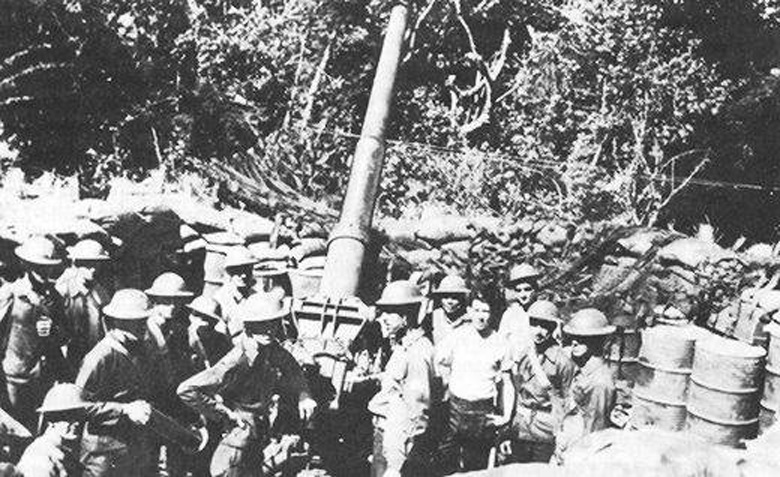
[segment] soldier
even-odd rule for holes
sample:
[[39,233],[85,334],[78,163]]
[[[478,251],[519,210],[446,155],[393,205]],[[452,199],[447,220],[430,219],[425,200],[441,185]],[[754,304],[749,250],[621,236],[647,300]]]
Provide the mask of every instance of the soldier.
[[189,346],[192,351],[191,359],[194,367],[198,372],[211,367],[223,357],[232,347],[231,340],[224,334],[216,330],[217,324],[221,322],[219,304],[213,299],[202,294],[186,306],[190,310],[188,336]]
[[73,328],[73,336],[67,348],[67,358],[73,369],[78,369],[84,356],[103,338],[105,331],[101,318],[101,309],[109,302],[110,294],[105,275],[110,256],[99,242],[87,238],[69,249],[69,256],[73,265],[64,271],[57,282],[57,289],[63,297],[66,318]]
[[60,348],[66,343],[72,334],[64,315],[62,298],[55,288],[54,281],[62,270],[63,256],[53,242],[43,237],[34,237],[15,249],[15,254],[21,259],[26,271],[25,275],[10,286],[10,293],[2,307],[2,316],[8,327],[7,343],[2,364],[6,379],[8,410],[11,415],[30,429],[35,429],[35,409],[41,402],[46,391],[54,380],[72,380],[72,371],[67,364]]
[[441,280],[438,287],[432,294],[433,298],[438,298],[440,302],[440,307],[435,308],[432,314],[432,324],[433,328],[432,333],[434,346],[440,344],[448,333],[464,324],[466,320],[464,319],[469,291],[463,278],[457,275],[448,275]]
[[609,416],[615,402],[615,385],[612,371],[602,357],[606,340],[615,332],[615,327],[609,324],[605,314],[591,307],[577,311],[563,328],[564,335],[571,341],[571,355],[577,367],[572,383],[564,404],[564,413],[559,434],[556,441],[555,459],[560,462],[561,456],[572,444],[586,435],[607,428],[609,424]]
[[407,475],[428,475],[425,454],[431,448],[423,441],[428,425],[428,412],[431,406],[431,389],[434,376],[433,357],[433,346],[418,323],[418,319],[423,297],[418,287],[407,281],[396,281],[388,284],[376,304],[379,314],[378,321],[381,327],[383,337],[391,342],[392,353],[381,375],[381,389],[370,401],[368,409],[374,416],[375,433],[372,466],[372,477]]
[[239,306],[235,317],[242,320],[244,332],[233,349],[212,367],[201,372],[182,383],[177,391],[182,401],[212,420],[224,422],[228,429],[212,457],[211,476],[249,477],[262,475],[263,451],[270,434],[284,426],[288,429],[296,428],[298,418],[308,421],[316,405],[308,390],[308,386],[300,367],[291,355],[279,345],[277,338],[281,332],[282,321],[290,312],[289,307],[275,294],[259,294],[251,297]]
[[88,424],[82,443],[82,462],[85,467],[85,476],[145,477],[156,474],[157,457],[154,444],[146,427],[151,415],[151,403],[156,401],[155,392],[163,388],[168,379],[162,354],[147,341],[147,320],[151,313],[148,298],[142,291],[134,289],[123,289],[116,292],[108,305],[103,309],[107,331],[106,336],[86,355],[75,383],[82,389],[83,397],[92,403],[88,410]]
[[[516,356],[513,375],[515,379],[517,390],[517,400],[511,439],[511,461],[520,462],[549,462],[555,448],[555,432],[559,429],[563,411],[563,400],[575,373],[576,367],[570,356],[555,339],[554,334],[561,322],[557,306],[549,301],[541,300],[532,304],[528,310],[531,334],[534,346],[519,352]],[[510,450],[502,445],[502,453],[509,454]]]
[[253,273],[253,267],[258,261],[246,247],[238,246],[228,249],[224,264],[226,275],[225,283],[214,295],[214,299],[219,303],[228,334],[233,340],[239,340],[243,330],[241,320],[235,316],[239,305],[250,296],[255,293],[255,281]]
[[505,293],[509,306],[502,316],[499,326],[499,333],[511,341],[513,349],[517,349],[531,345],[531,341],[528,316],[526,311],[535,300],[538,289],[538,281],[540,274],[534,267],[526,263],[513,266],[510,272]]
[[[160,349],[167,360],[166,365],[169,371],[168,380],[164,389],[160,390],[161,400],[160,410],[178,421],[193,424],[197,422],[198,415],[185,406],[177,397],[176,390],[179,384],[197,372],[191,357],[192,351],[189,346],[187,310],[186,306],[192,299],[194,294],[187,289],[184,279],[173,272],[166,272],[157,277],[150,288],[145,291],[152,303],[152,309],[148,323],[150,335],[155,341],[155,346]],[[189,459],[178,446],[167,445],[166,450],[168,474],[173,477],[184,475],[190,463],[195,463],[195,459]]]
[[25,451],[15,470],[25,477],[46,477],[81,476],[84,468],[79,461],[82,437],[86,418],[86,409],[90,404],[81,398],[81,389],[70,383],[57,384],[50,389],[38,411],[40,415],[40,435]]
[[[514,406],[515,393],[510,373],[511,369],[510,349],[507,340],[489,327],[491,308],[483,296],[477,295],[472,301],[467,313],[471,325],[461,327],[451,333],[436,351],[436,363],[448,390],[450,406],[448,428],[439,448],[440,470],[444,475],[461,470],[477,470],[487,467],[490,451],[494,444],[496,431],[509,423]],[[499,389],[501,393],[501,409],[498,413]]]

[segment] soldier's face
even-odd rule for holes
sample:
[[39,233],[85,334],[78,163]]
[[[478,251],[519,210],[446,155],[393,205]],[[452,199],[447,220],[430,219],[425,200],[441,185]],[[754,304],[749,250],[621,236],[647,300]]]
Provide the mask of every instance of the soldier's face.
[[490,314],[490,308],[488,304],[480,300],[474,300],[469,308],[469,319],[476,330],[481,332],[486,330],[489,326]]
[[441,298],[441,306],[444,311],[448,315],[452,315],[458,312],[463,308],[465,304],[465,300],[461,296],[455,295],[446,295]]
[[45,432],[58,437],[61,441],[64,448],[76,455],[79,449],[83,431],[84,425],[83,421],[79,420],[70,421],[62,420],[63,421],[50,422],[47,427]]
[[382,334],[384,338],[390,338],[395,336],[406,326],[407,322],[405,315],[399,310],[387,309],[382,311],[378,319],[381,328]]
[[525,308],[534,301],[536,293],[536,287],[534,283],[527,281],[522,281],[511,285],[507,290],[507,298],[510,302],[512,301],[516,302]]
[[237,288],[241,289],[245,289],[250,288],[254,283],[253,272],[251,266],[244,267],[239,267],[230,269],[227,271],[229,275],[231,283],[233,283]]
[[544,343],[548,341],[551,337],[553,333],[554,326],[546,323],[545,321],[537,320],[532,318],[530,321],[530,328],[532,337],[534,344],[539,345]]

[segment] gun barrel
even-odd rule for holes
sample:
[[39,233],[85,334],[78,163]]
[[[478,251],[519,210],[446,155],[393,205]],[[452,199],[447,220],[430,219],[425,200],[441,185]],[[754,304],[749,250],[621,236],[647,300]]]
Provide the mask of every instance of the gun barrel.
[[359,141],[356,148],[339,222],[331,234],[320,293],[328,297],[339,298],[357,296],[366,247],[372,222],[375,200],[378,192],[385,151],[385,130],[391,107],[394,85],[403,48],[404,36],[408,19],[408,7],[404,4],[398,4],[392,9]]

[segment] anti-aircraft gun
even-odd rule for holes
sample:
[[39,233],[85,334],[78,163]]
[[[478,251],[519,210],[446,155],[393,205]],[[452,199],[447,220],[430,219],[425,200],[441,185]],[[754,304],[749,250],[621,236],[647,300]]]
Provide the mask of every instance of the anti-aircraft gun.
[[328,407],[321,412],[325,420],[313,438],[327,448],[318,450],[322,457],[343,468],[345,473],[354,474],[355,465],[365,465],[371,441],[371,422],[364,405],[356,404],[355,400],[346,400],[345,379],[349,370],[356,367],[358,359],[349,352],[349,348],[358,335],[374,317],[373,309],[358,297],[364,272],[375,201],[378,191],[385,150],[385,132],[391,105],[395,80],[400,62],[408,16],[408,8],[403,2],[392,7],[359,141],[355,151],[339,221],[330,234],[325,264],[321,279],[318,284],[316,274],[290,275],[291,280],[309,279],[313,293],[293,293],[293,318],[298,333],[297,342],[314,361],[321,380],[332,384],[333,394]]
[[400,62],[408,16],[408,7],[401,2],[392,8],[360,137],[356,147],[349,180],[339,221],[330,235],[326,261],[317,293],[311,296],[294,297],[293,312],[299,335],[298,340],[315,359],[322,375],[330,379],[335,390],[335,396],[331,403],[332,408],[338,408],[347,370],[352,364],[347,349],[366,323],[373,319],[373,310],[358,297],[372,222],[375,201],[378,190],[385,149],[385,131],[391,105],[395,80]]

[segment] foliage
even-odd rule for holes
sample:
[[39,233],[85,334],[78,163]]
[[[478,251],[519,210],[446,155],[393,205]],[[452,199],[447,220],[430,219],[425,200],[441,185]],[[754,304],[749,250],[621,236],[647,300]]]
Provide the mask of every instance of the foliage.
[[[743,149],[768,158],[766,150],[738,148],[739,138],[722,134],[733,124],[754,124],[734,111],[741,101],[757,94],[774,61],[780,24],[775,2],[595,0],[418,0],[410,3],[412,12],[407,51],[400,72],[388,135],[391,140],[379,203],[382,213],[399,216],[429,201],[443,201],[460,211],[481,210],[507,216],[552,217],[574,222],[616,219],[631,224],[651,224],[675,216],[668,209],[684,181],[708,158],[710,171],[727,171]],[[1,1],[0,119],[4,136],[19,150],[23,167],[80,171],[84,184],[101,186],[101,177],[163,164],[173,173],[217,159],[275,179],[305,196],[335,205],[343,191],[354,145],[361,123],[391,2],[376,0],[97,0]],[[765,115],[777,110],[772,102]]]

